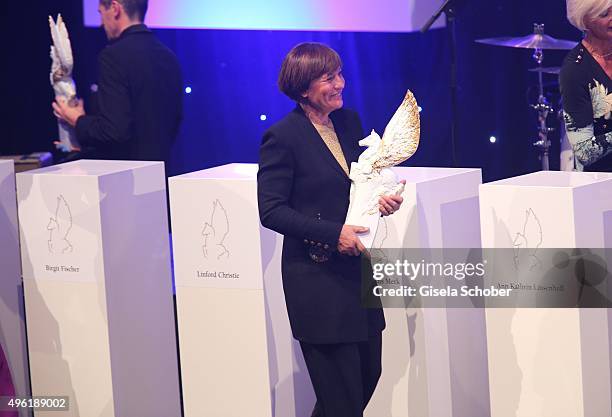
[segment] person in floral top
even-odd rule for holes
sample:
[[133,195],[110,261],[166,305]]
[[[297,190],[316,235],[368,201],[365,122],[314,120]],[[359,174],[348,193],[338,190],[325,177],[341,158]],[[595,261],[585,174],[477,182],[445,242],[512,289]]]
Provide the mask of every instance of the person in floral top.
[[612,172],[612,83],[610,77],[612,73],[612,0],[567,0],[567,16],[571,24],[584,32],[584,39],[565,57],[560,76],[560,85],[564,109],[564,117],[568,138],[574,149],[575,169],[579,171],[597,171]]

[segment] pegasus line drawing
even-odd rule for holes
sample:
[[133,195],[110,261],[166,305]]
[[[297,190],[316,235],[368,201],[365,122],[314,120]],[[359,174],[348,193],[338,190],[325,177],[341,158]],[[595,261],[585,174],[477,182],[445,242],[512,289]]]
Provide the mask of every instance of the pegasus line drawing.
[[209,223],[206,221],[201,235],[204,237],[204,245],[201,247],[205,258],[213,258],[220,259],[229,257],[230,253],[224,242],[229,232],[229,222],[227,212],[218,198],[212,203],[213,207]]
[[57,197],[57,203],[55,213],[55,217],[50,217],[49,222],[46,228],[49,232],[48,248],[50,253],[55,254],[62,253],[60,254],[70,253],[73,251],[73,247],[71,243],[68,239],[72,226],[73,221],[70,208],[66,200],[62,194]]
[[525,268],[531,271],[540,267],[541,263],[540,259],[536,256],[537,252],[543,241],[542,230],[541,224],[533,209],[529,208],[525,213],[525,219],[522,231],[517,232],[513,241],[514,257],[514,262],[517,269]]
[[371,257],[376,260],[380,262],[389,262],[385,252],[386,249],[385,244],[389,234],[389,228],[386,217],[382,217],[379,222],[378,228],[376,232],[370,253]]

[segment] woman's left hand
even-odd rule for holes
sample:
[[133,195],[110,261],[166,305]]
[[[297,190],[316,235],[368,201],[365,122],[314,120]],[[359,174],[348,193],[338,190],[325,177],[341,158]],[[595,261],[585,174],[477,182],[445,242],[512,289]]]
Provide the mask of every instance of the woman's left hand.
[[387,216],[392,214],[398,210],[403,202],[403,198],[399,195],[387,195],[379,197],[379,208],[380,212],[383,216]]

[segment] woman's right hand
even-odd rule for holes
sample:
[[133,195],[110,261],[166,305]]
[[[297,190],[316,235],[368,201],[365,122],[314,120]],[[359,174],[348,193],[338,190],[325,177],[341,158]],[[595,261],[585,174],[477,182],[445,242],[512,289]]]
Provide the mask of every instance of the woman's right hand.
[[370,228],[359,226],[349,225],[345,224],[342,228],[339,238],[337,249],[342,254],[352,256],[358,256],[366,250],[366,249],[360,240],[358,236],[359,233],[367,233]]

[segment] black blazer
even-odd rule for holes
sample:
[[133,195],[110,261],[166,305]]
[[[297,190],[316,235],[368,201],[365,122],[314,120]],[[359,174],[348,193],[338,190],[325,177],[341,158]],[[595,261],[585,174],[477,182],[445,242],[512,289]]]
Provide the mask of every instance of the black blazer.
[[98,100],[99,114],[83,116],[78,119],[76,126],[77,139],[84,148],[90,150],[89,154],[99,158],[114,159],[154,160],[168,161],[171,146],[176,137],[182,117],[182,76],[177,58],[167,47],[162,44],[144,24],[138,24],[125,29],[117,40],[108,45],[100,54],[98,60]]
[[[335,250],[348,208],[351,182],[301,108],[297,108],[265,132],[260,150],[258,178],[258,199],[260,218],[264,226],[284,235],[282,258],[282,277],[287,308],[294,338],[309,343],[343,343],[364,341],[382,331],[385,324],[381,309],[363,309],[361,302],[361,271],[359,258],[342,255]],[[358,141],[364,137],[360,120],[355,111],[340,109],[330,114],[348,165],[357,159],[361,152]],[[328,262],[316,263],[308,256],[311,243],[327,245],[334,250]]]

